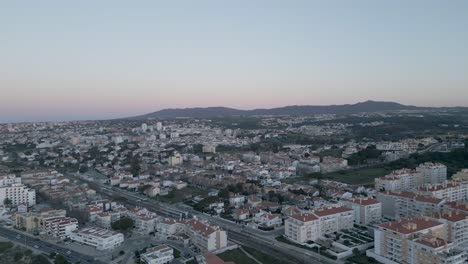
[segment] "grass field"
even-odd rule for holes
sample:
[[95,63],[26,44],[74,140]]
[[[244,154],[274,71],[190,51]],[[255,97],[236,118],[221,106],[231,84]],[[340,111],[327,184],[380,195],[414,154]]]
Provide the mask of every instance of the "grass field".
[[374,183],[374,178],[381,177],[385,175],[390,172],[388,169],[380,167],[381,168],[365,168],[353,170],[335,172],[333,173],[325,174],[323,178],[345,183],[352,184],[357,184],[361,185],[372,184]]

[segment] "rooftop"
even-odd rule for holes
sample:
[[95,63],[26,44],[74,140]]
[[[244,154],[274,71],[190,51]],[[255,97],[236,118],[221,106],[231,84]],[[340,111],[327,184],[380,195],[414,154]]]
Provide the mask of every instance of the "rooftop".
[[403,234],[410,234],[419,232],[423,230],[443,225],[443,223],[427,218],[420,218],[414,217],[416,218],[410,218],[402,219],[397,221],[389,222],[379,225],[382,228],[387,229]]

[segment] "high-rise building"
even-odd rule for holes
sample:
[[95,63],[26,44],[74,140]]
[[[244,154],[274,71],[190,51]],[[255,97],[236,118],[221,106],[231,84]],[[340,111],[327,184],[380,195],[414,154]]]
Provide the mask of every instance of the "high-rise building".
[[378,200],[371,198],[356,198],[352,199],[342,199],[341,202],[346,206],[354,210],[354,215],[355,223],[363,225],[367,225],[371,223],[381,222],[380,221],[382,217],[382,204]]
[[162,128],[162,123],[161,122],[157,122],[156,125],[156,129],[157,131],[161,131],[163,127]]
[[455,244],[444,239],[445,235],[444,223],[428,218],[414,217],[416,218],[407,218],[392,222],[385,223],[378,226],[374,231],[374,249],[367,250],[367,255],[374,258],[381,263],[390,264],[398,263],[413,264],[425,263],[434,264],[444,263],[459,264],[463,263],[466,259],[466,254],[462,251],[456,248]]
[[424,178],[424,183],[434,184],[441,183],[442,183],[447,180],[447,167],[441,163],[437,163],[427,162],[428,163],[420,164],[416,169],[417,171],[422,173]]
[[403,169],[401,170],[397,170],[383,177],[375,178],[375,189],[379,190],[392,191],[405,191],[414,189],[424,184],[424,177],[423,173],[415,170],[407,169]]
[[394,219],[398,219],[410,217],[423,216],[429,216],[437,212],[441,211],[445,202],[443,199],[436,198],[419,194],[408,192],[392,192],[389,191],[385,192],[381,192],[376,195],[376,199],[382,204],[382,215],[389,218]]
[[6,175],[0,176],[0,205],[4,205],[6,201],[10,202],[11,206],[25,205],[29,207],[36,204],[36,194],[35,190],[27,187],[21,183],[21,178],[19,178],[14,175],[10,174],[11,175]]

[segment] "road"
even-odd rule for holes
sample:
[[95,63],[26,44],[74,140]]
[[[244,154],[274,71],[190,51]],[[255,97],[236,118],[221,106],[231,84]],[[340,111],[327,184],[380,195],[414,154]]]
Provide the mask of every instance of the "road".
[[228,234],[228,239],[233,242],[238,244],[247,246],[258,250],[265,254],[273,256],[283,263],[289,263],[293,264],[302,263],[340,263],[340,261],[332,260],[322,256],[312,251],[281,242],[275,240],[274,236],[259,230],[246,228],[222,218],[210,216],[188,208],[183,206],[172,205],[154,201],[141,194],[96,182],[88,182],[92,188],[93,184],[97,192],[107,196],[114,197],[119,196],[127,199],[121,203],[129,205],[144,207],[163,216],[177,218],[188,212],[201,219],[204,219],[223,228]]
[[[96,260],[91,257],[66,248],[61,247],[57,245],[26,235],[15,230],[0,227],[0,236],[1,236],[17,243],[20,243],[24,245],[46,253],[48,254],[53,253],[57,253],[65,257],[69,262],[74,263],[83,263],[104,264],[103,262]],[[71,254],[67,254],[68,251]]]

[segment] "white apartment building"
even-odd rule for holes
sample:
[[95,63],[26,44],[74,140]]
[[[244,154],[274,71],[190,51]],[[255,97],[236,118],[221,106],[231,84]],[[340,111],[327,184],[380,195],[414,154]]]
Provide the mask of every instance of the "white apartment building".
[[156,233],[160,240],[161,239],[167,239],[172,236],[175,236],[183,232],[182,230],[185,228],[185,224],[181,221],[176,220],[172,219],[164,219],[160,221],[156,227],[157,233]]
[[168,162],[170,166],[175,166],[183,164],[183,158],[179,153],[175,153],[174,156],[169,157]]
[[144,263],[149,264],[162,264],[171,263],[174,258],[173,249],[166,245],[165,244],[157,246],[146,249],[146,253],[142,254],[141,255],[141,259]]
[[194,219],[192,219],[185,222],[185,234],[189,236],[192,242],[199,248],[203,251],[212,251],[223,248],[227,247],[227,232],[216,226],[211,226],[204,222],[199,221]]
[[48,233],[47,234],[60,239],[64,239],[70,237],[71,233],[77,229],[78,227],[78,223],[77,219],[68,217],[56,217],[54,218],[48,218],[43,220],[43,230]]
[[35,190],[27,187],[21,183],[21,179],[12,174],[7,174],[9,175],[4,175],[0,176],[0,205],[4,205],[5,199],[9,199],[12,206],[25,205],[29,207],[36,204],[36,194]]
[[319,209],[312,211],[314,215],[318,216],[319,222],[319,236],[323,236],[326,234],[337,232],[341,230],[353,228],[354,222],[354,210],[343,206],[338,207],[334,207]]
[[385,223],[378,226],[374,231],[374,249],[368,250],[367,255],[374,258],[378,261],[386,264],[403,263],[413,263],[412,248],[412,241],[424,235],[430,235],[436,237],[442,238],[444,234],[444,224],[440,222],[426,218],[406,218],[397,221]]
[[396,191],[402,191],[411,190],[423,185],[424,183],[424,177],[423,173],[415,170],[405,169],[397,170],[385,176],[379,178],[375,178],[375,190]]
[[382,204],[378,200],[371,198],[356,198],[352,199],[342,199],[341,202],[346,206],[354,210],[354,220],[356,224],[367,225],[371,223],[380,222],[382,218]]
[[6,175],[0,175],[0,187],[15,184],[20,184],[21,182],[21,178],[17,177],[13,174],[8,174]]
[[156,225],[159,217],[154,213],[149,211],[145,208],[136,208],[133,210],[131,210],[126,213],[127,216],[133,220],[135,224],[134,225],[136,230],[141,233],[146,234],[148,234],[155,231],[156,229]]
[[191,242],[203,251],[212,251],[223,248],[227,246],[227,233],[218,226],[210,226],[207,222],[203,222],[195,219],[180,221],[169,219],[164,219],[158,223],[157,228],[157,234],[161,240],[173,236],[185,235],[190,238]]
[[376,198],[382,205],[382,215],[389,218],[394,219],[398,219],[410,217],[421,216],[429,216],[437,212],[441,211],[445,202],[443,199],[436,198],[432,197],[409,192],[393,192],[387,191],[383,192],[377,193]]
[[115,232],[104,229],[94,227],[92,228],[84,228],[79,230],[75,230],[75,231],[71,233],[70,238],[74,241],[96,248],[98,250],[111,250],[121,245],[124,241],[124,235],[120,233]]
[[441,183],[445,182],[447,179],[447,167],[440,163],[436,163],[428,162],[426,163],[420,164],[416,169],[416,171],[421,172],[423,175],[424,179],[424,183],[434,184]]
[[442,214],[436,214],[432,217],[434,218],[443,223],[444,223],[445,233],[444,239],[453,242],[456,246],[468,249],[468,213],[463,211],[455,210],[451,210],[447,212]]
[[414,240],[410,242],[411,247],[410,264],[417,264],[421,263],[428,264],[438,264],[442,263],[447,264],[461,264],[466,263],[467,258],[466,253],[461,250],[456,248],[455,244],[451,242],[438,237],[430,236],[423,236],[419,238]]
[[319,221],[318,217],[311,213],[302,213],[298,214],[292,214],[289,218],[285,220],[285,237],[290,240],[298,244],[304,244],[309,241],[316,241],[319,237]]
[[421,194],[441,199],[443,199],[448,202],[459,201],[468,201],[468,181],[448,181],[450,182],[445,182],[437,184],[430,185],[426,185],[417,189],[417,192]]

